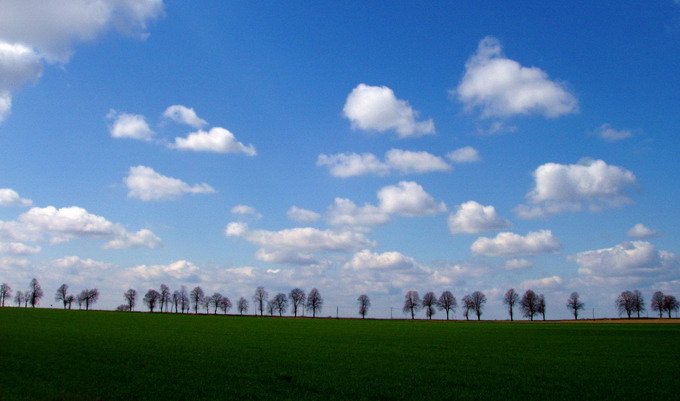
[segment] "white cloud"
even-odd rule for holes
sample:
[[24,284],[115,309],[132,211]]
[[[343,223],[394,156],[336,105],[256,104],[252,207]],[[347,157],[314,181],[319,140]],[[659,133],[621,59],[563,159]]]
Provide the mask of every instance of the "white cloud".
[[327,214],[327,220],[330,225],[335,226],[353,226],[366,227],[383,225],[389,223],[390,219],[389,215],[381,209],[368,203],[361,207],[357,207],[355,203],[349,199],[341,198],[335,198],[334,204],[329,207]]
[[13,44],[4,42],[0,38],[0,122],[4,121],[10,112],[12,104],[11,92],[19,88],[29,82],[36,82],[42,74],[42,66],[39,55],[34,52],[31,48],[18,43]]
[[452,234],[473,234],[504,229],[511,227],[510,222],[497,216],[494,206],[485,206],[473,201],[468,201],[458,206],[455,212],[450,214],[448,220],[449,229]]
[[35,207],[22,214],[14,221],[0,221],[0,236],[13,240],[35,242],[42,241],[47,237],[53,243],[67,242],[76,238],[84,238],[105,239],[110,240],[104,246],[105,248],[120,249],[135,247],[145,247],[154,248],[161,245],[160,239],[152,232],[146,229],[131,233],[124,229],[122,225],[108,221],[103,217],[89,213],[85,209],[78,207],[68,207],[58,209],[52,206],[43,208]]
[[164,111],[163,116],[173,121],[191,126],[195,128],[199,128],[207,124],[207,121],[199,118],[193,108],[189,108],[182,105],[171,105]]
[[50,265],[54,267],[70,270],[75,273],[86,271],[106,270],[112,267],[112,264],[93,260],[94,259],[83,259],[77,256],[67,256],[50,261]]
[[197,184],[192,186],[178,179],[161,175],[151,168],[144,166],[138,166],[134,167],[130,167],[128,176],[123,179],[129,191],[127,197],[139,199],[145,201],[171,200],[177,198],[184,193],[197,194],[213,193],[216,192],[212,187],[205,183]]
[[380,189],[377,195],[380,202],[380,207],[384,212],[410,217],[430,215],[434,215],[445,212],[447,209],[443,202],[436,202],[433,197],[426,192],[423,187],[414,182],[403,181],[398,184],[393,186],[387,186]]
[[433,120],[419,122],[415,121],[419,113],[412,109],[408,102],[396,98],[392,89],[384,86],[371,86],[360,83],[348,96],[343,109],[344,114],[352,123],[352,127],[356,129],[384,132],[388,130],[395,130],[399,138],[416,137],[428,134],[433,134],[435,130]]
[[317,166],[329,166],[329,170],[332,176],[343,178],[370,174],[377,175],[387,175],[389,172],[389,166],[382,162],[374,155],[370,153],[364,153],[360,154],[354,153],[339,153],[341,154],[330,155],[322,154],[318,156],[317,162]]
[[650,228],[644,225],[645,224],[638,223],[628,230],[627,235],[633,238],[640,239],[651,238],[657,236],[657,231]]
[[460,148],[450,152],[445,156],[453,162],[458,163],[468,163],[479,162],[481,159],[476,149],[470,146],[465,146],[467,147]]
[[530,289],[555,289],[561,287],[563,283],[563,279],[559,276],[553,276],[537,279],[532,279],[526,280],[521,283],[520,287]]
[[603,124],[595,131],[595,135],[608,142],[614,142],[622,140],[628,138],[632,136],[632,132],[628,130],[619,130],[615,129],[609,124]]
[[621,167],[609,165],[601,160],[584,159],[577,164],[565,165],[554,163],[547,163],[540,166],[533,172],[535,183],[534,189],[526,195],[530,205],[519,205],[516,210],[520,218],[533,218],[570,211],[579,211],[585,203],[591,211],[596,211],[610,207],[619,207],[631,202],[626,193],[637,185],[637,180],[633,173]]
[[41,251],[41,247],[37,246],[33,247],[18,242],[14,242],[4,243],[0,242],[0,254],[19,255],[31,255],[39,253]]
[[529,268],[534,264],[532,262],[526,259],[520,258],[516,258],[518,259],[510,259],[506,261],[505,262],[503,266],[504,269],[509,270],[521,270]]
[[29,199],[21,198],[17,192],[11,189],[7,188],[0,188],[0,206],[31,206],[33,202]]
[[268,250],[260,247],[257,251],[255,256],[258,260],[274,264],[301,265],[310,265],[319,263],[319,261],[315,258],[313,254],[288,250]]
[[489,36],[480,41],[477,51],[466,63],[466,71],[457,89],[451,92],[469,109],[476,108],[480,109],[483,117],[506,117],[522,114],[541,114],[547,117],[552,118],[577,112],[578,108],[578,103],[575,97],[560,84],[549,79],[547,73],[536,67],[525,67],[503,55],[501,44],[496,38]]
[[344,268],[358,271],[369,270],[394,271],[399,270],[406,270],[411,269],[417,266],[416,261],[411,257],[406,256],[398,252],[394,252],[374,253],[366,249],[354,254],[351,260],[344,264]]
[[185,138],[175,137],[175,143],[171,147],[182,150],[187,150],[199,152],[228,153],[242,153],[249,156],[255,156],[257,152],[252,144],[246,146],[242,143],[236,140],[235,136],[228,130],[220,127],[213,127],[208,132],[200,130],[190,134]]
[[248,232],[248,227],[247,223],[235,222],[229,222],[225,229],[225,235],[229,237],[238,237],[242,236]]
[[298,206],[292,206],[287,212],[287,217],[291,220],[295,222],[302,223],[308,223],[317,221],[321,217],[320,214],[313,211],[297,207]]
[[561,247],[560,242],[555,238],[550,230],[543,230],[536,232],[529,232],[525,237],[511,232],[503,232],[498,234],[495,238],[481,237],[476,240],[471,246],[472,253],[478,256],[482,256],[512,258],[557,252]]
[[423,173],[437,171],[450,171],[451,167],[441,158],[424,151],[411,151],[396,149],[391,149],[386,154],[385,159],[388,166],[404,173]]
[[232,214],[244,216],[251,216],[256,219],[259,219],[263,216],[253,207],[248,205],[244,205],[240,204],[242,205],[237,205],[235,206],[230,210]]
[[199,268],[192,263],[185,260],[180,260],[166,265],[140,265],[129,269],[123,274],[130,279],[139,279],[148,282],[159,282],[165,280],[184,280],[192,282],[198,281]]
[[146,121],[144,116],[136,114],[120,113],[112,109],[107,115],[107,117],[112,123],[109,128],[110,135],[114,138],[127,138],[146,141],[151,141],[156,134],[149,126]]
[[6,119],[9,114],[11,109],[12,103],[11,93],[8,91],[0,91],[0,124]]

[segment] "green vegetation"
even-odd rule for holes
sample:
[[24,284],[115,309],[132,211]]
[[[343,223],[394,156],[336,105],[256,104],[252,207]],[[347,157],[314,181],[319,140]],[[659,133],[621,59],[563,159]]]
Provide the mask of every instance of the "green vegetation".
[[0,400],[129,400],[300,399],[339,400],[378,399],[382,400],[435,399],[672,399],[677,395],[674,387],[680,367],[680,324],[597,324],[413,321],[306,319],[107,312],[87,312],[38,309],[0,308]]

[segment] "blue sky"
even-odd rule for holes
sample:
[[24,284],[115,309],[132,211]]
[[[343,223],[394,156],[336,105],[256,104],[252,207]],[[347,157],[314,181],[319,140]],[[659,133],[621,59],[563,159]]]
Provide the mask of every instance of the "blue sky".
[[509,288],[545,293],[549,318],[569,317],[564,304],[573,290],[600,316],[616,316],[613,299],[624,289],[680,293],[679,219],[675,200],[679,198],[677,153],[680,122],[680,6],[674,1],[549,4],[527,2],[470,4],[389,2],[242,3],[170,1],[6,1],[0,4],[0,280],[21,291],[34,276],[43,282],[48,306],[57,287],[66,282],[74,292],[97,286],[102,294],[98,307],[111,309],[123,302],[123,290],[201,285],[207,293],[218,291],[235,300],[263,284],[272,296],[298,286],[308,291],[317,286],[326,300],[326,313],[357,316],[356,297],[365,292],[374,301],[369,316],[389,317],[389,307],[401,308],[405,291],[452,291],[457,298],[480,289],[489,299],[484,317],[504,319],[502,295]]

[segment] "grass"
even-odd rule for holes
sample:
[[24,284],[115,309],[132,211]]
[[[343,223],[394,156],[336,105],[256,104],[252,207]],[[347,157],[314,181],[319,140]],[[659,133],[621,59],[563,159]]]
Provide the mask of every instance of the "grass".
[[105,312],[85,312],[38,309],[0,308],[0,400],[115,400],[316,399],[320,400],[501,399],[673,399],[677,395],[674,384],[680,371],[680,324],[590,324],[415,321],[308,319],[290,319]]

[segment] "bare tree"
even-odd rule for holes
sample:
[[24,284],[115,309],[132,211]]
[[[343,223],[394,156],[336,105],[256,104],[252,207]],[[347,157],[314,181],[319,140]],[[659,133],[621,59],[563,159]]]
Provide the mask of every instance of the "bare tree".
[[136,304],[137,298],[137,291],[134,289],[130,288],[124,293],[124,297],[126,301],[130,311],[134,311],[134,308]]
[[294,288],[289,294],[290,303],[292,307],[295,318],[296,317],[299,309],[304,308],[306,296],[304,290],[298,288]]
[[118,306],[117,306],[115,310],[116,311],[129,312],[130,310],[129,305],[127,304],[122,304]]
[[30,283],[29,288],[28,295],[27,295],[29,302],[33,308],[37,305],[42,297],[43,297],[44,293],[37,279],[33,278]]
[[89,309],[90,306],[97,302],[100,294],[98,290],[99,289],[93,288],[95,289],[86,289],[81,292],[81,294],[83,298],[85,304],[86,310],[90,310]]
[[217,314],[217,311],[219,308],[223,298],[224,298],[222,294],[217,292],[215,292],[212,296],[208,297],[210,298],[209,302],[214,306],[214,314]]
[[154,289],[149,289],[147,293],[145,294],[144,298],[144,302],[152,313],[159,302],[161,297],[160,293]]
[[238,302],[237,304],[237,308],[239,312],[240,315],[243,315],[243,313],[247,313],[249,305],[247,300],[243,297],[241,297]]
[[580,301],[580,297],[578,292],[573,292],[568,299],[566,306],[571,311],[574,316],[575,320],[579,319],[578,318],[579,311],[585,309],[585,304]]
[[479,320],[481,319],[482,311],[484,306],[487,301],[487,299],[484,293],[480,291],[474,291],[471,296],[473,304],[473,308],[477,316],[478,321]]
[[645,311],[646,310],[646,306],[643,295],[642,294],[639,290],[634,290],[633,293],[633,310],[636,314],[637,312],[637,317],[640,318],[640,313]]
[[224,296],[220,299],[219,308],[224,312],[225,316],[230,309],[231,309],[232,305],[232,303],[228,297]]
[[371,304],[370,299],[366,294],[363,294],[359,296],[357,300],[359,304],[359,313],[362,317],[362,320],[366,315]]
[[537,313],[542,315],[542,319],[545,321],[546,320],[545,315],[546,311],[546,307],[545,298],[543,294],[539,294],[538,297],[538,302]]
[[255,305],[256,305],[257,311],[259,311],[261,316],[264,314],[265,309],[268,299],[268,294],[264,287],[258,286],[252,298]]
[[457,304],[457,300],[450,291],[446,290],[441,295],[437,301],[437,309],[446,311],[446,319],[449,320],[449,313],[456,310]]
[[81,293],[76,297],[76,301],[80,310],[82,310],[82,307],[85,302],[85,299],[86,293],[81,291]]
[[206,314],[210,313],[209,312],[210,305],[212,304],[212,297],[210,296],[205,296],[203,299],[202,305],[204,306],[206,310]]
[[66,309],[67,305],[66,299],[68,295],[68,290],[69,286],[67,284],[63,284],[57,289],[55,297],[55,301],[59,302],[59,301],[63,302],[63,308]]
[[465,295],[462,299],[463,306],[464,308],[464,312],[463,312],[466,319],[467,320],[469,320],[469,315],[470,311],[474,309],[474,306],[471,295]]
[[273,299],[274,312],[278,313],[280,317],[282,314],[286,312],[288,305],[288,297],[283,293],[278,293]]
[[69,310],[71,310],[72,306],[73,303],[76,299],[75,295],[71,294],[70,294],[66,297],[65,301],[66,305],[67,305]]
[[659,315],[659,318],[662,318],[662,316],[664,309],[664,296],[663,292],[659,291],[658,291],[653,294],[651,302],[651,309],[655,311],[658,311]]
[[615,302],[619,315],[626,314],[628,318],[631,318],[631,315],[634,309],[633,293],[630,291],[623,291],[617,298]]
[[314,287],[310,292],[307,298],[306,309],[312,312],[314,319],[318,313],[320,313],[323,305],[323,299],[321,296],[319,291]]
[[185,286],[183,284],[180,289],[180,298],[182,313],[188,313],[190,309],[190,302],[189,295]]
[[197,286],[191,291],[190,295],[190,299],[194,306],[194,313],[198,314],[198,310],[199,306],[203,304],[205,296],[203,291],[201,287]]
[[538,295],[530,289],[525,292],[520,302],[520,308],[522,311],[524,316],[530,318],[531,322],[532,321],[537,312],[538,306]]
[[[181,294],[179,290],[175,290],[172,295],[172,301],[175,311],[175,313],[178,313],[182,298],[181,299]],[[182,312],[184,312],[183,309]]]
[[663,309],[668,312],[668,316],[669,320],[671,317],[671,313],[672,311],[676,311],[677,312],[680,307],[680,304],[676,298],[672,295],[666,295],[664,296],[663,305]]
[[415,319],[415,315],[417,311],[421,308],[421,301],[419,295],[417,291],[408,291],[405,295],[405,299],[403,308],[403,312],[406,313],[410,312],[412,319]]
[[15,295],[14,300],[18,307],[22,307],[21,306],[24,302],[26,298],[25,294],[21,291],[17,291]]
[[422,306],[425,310],[427,317],[430,321],[435,313],[435,309],[437,304],[437,298],[433,292],[429,292],[424,295],[422,302]]
[[160,298],[159,302],[160,306],[160,312],[163,312],[164,307],[169,303],[171,296],[171,292],[168,286],[164,284],[161,284],[159,294],[160,292]]
[[275,307],[274,304],[273,299],[267,302],[266,309],[267,313],[271,316],[273,316],[275,311]]
[[0,307],[4,307],[6,299],[10,299],[12,295],[11,292],[11,287],[6,283],[4,283],[0,285]]
[[507,305],[510,318],[511,321],[513,321],[513,309],[515,304],[519,301],[519,297],[518,293],[513,289],[515,288],[510,288],[505,294],[503,300],[503,304]]

